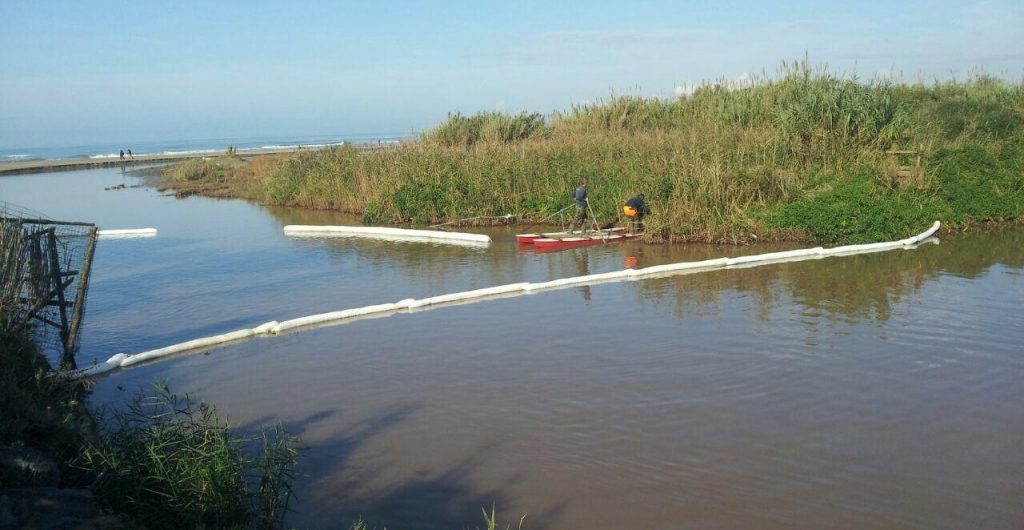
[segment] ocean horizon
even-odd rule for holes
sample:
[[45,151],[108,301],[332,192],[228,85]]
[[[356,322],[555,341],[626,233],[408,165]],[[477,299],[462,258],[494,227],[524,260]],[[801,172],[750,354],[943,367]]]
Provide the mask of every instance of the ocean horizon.
[[119,158],[121,150],[131,150],[133,156],[186,155],[220,154],[232,146],[239,154],[254,154],[263,151],[309,148],[320,148],[335,145],[352,144],[356,145],[377,144],[393,144],[412,137],[413,133],[367,133],[355,134],[292,136],[272,136],[129,142],[119,144],[105,143],[66,146],[0,147],[0,163],[42,160],[60,160],[85,158],[96,159]]

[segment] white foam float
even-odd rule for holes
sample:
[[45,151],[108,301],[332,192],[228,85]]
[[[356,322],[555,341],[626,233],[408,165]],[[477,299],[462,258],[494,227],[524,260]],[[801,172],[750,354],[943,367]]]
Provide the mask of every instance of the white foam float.
[[644,268],[637,270],[631,276],[638,278],[655,275],[669,275],[673,273],[684,271],[703,270],[711,270],[724,267],[727,263],[729,258],[716,258],[718,259],[705,260],[697,262],[686,262],[653,266]]
[[273,321],[256,327],[198,339],[132,355],[120,353],[90,367],[69,372],[71,377],[89,377],[150,360],[176,354],[205,349],[261,335],[275,335],[304,328],[309,329],[365,319],[389,316],[398,312],[414,312],[445,306],[459,305],[493,299],[524,295],[543,290],[550,290],[603,283],[697,273],[726,268],[737,268],[892,250],[897,248],[910,249],[917,248],[920,244],[938,241],[930,238],[941,225],[937,220],[930,229],[915,236],[898,241],[844,246],[827,249],[821,247],[730,258],[720,258],[695,262],[686,262],[580,276],[535,283],[522,282],[436,296],[417,300],[411,299],[307,316],[279,322]]
[[914,243],[922,242],[927,239],[934,235],[939,229],[941,227],[941,223],[939,221],[935,221],[931,227],[928,230],[910,238]]
[[278,327],[279,323],[275,320],[259,326],[192,340],[157,349],[145,351],[132,355],[121,353],[116,354],[105,361],[86,368],[69,371],[68,375],[73,378],[89,377],[108,372],[116,368],[129,366],[146,361],[185,352],[206,349],[249,338],[259,335],[265,335],[270,333]]
[[792,258],[807,256],[814,256],[819,255],[823,250],[822,246],[809,249],[804,249],[763,254],[737,257],[733,258],[727,258],[726,265],[729,267],[755,262],[785,260]]
[[363,316],[378,313],[383,313],[396,310],[399,307],[393,303],[387,303],[346,310],[324,313],[283,321],[269,331],[273,334],[279,334],[293,329],[349,319],[355,317]]
[[529,283],[523,282],[521,283],[511,284],[462,292],[436,296],[419,300],[407,299],[399,302],[400,307],[412,309],[435,305],[445,304],[450,302],[463,301],[486,298],[494,295],[498,295],[515,292],[523,291]]
[[475,246],[487,245],[491,243],[491,238],[484,234],[396,228],[390,227],[342,226],[316,225],[288,225],[283,228],[285,235],[297,237],[357,237],[404,242],[429,242]]
[[789,263],[801,261],[822,259],[827,256],[821,254],[822,247],[815,247],[817,248],[797,251],[774,253],[774,257],[757,260],[748,260],[731,262],[727,266],[728,269],[740,269],[756,267],[776,263]]
[[154,228],[144,228],[140,229],[119,229],[97,230],[97,237],[103,239],[125,239],[136,238],[155,237],[158,231]]

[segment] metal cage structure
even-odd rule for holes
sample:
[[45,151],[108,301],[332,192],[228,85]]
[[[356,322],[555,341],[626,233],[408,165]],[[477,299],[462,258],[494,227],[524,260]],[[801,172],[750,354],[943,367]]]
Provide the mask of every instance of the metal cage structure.
[[31,328],[43,353],[49,359],[59,359],[61,369],[77,369],[75,358],[87,298],[90,272],[97,236],[97,228],[93,223],[57,221],[27,210],[0,202],[0,312],[5,320],[4,324],[16,328]]

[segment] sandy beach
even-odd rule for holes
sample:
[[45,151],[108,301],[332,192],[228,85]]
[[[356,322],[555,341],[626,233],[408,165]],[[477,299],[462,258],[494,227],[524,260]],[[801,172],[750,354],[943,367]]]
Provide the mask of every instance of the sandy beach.
[[[208,153],[189,153],[187,154],[170,154],[140,155],[122,160],[115,157],[93,158],[86,157],[66,159],[12,161],[14,162],[0,162],[0,176],[7,175],[42,172],[122,166],[128,168],[148,164],[179,161],[181,160],[214,156]],[[293,152],[297,151],[296,147],[276,150],[263,150],[259,152],[247,153],[240,153],[236,156],[243,158]]]

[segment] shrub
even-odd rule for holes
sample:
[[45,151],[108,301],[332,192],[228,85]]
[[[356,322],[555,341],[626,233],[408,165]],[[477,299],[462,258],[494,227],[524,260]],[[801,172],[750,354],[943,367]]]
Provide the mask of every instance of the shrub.
[[781,227],[805,231],[817,241],[823,243],[862,243],[882,241],[893,239],[895,235],[915,233],[939,216],[948,215],[948,206],[936,197],[912,190],[898,190],[876,189],[869,174],[862,174],[855,177],[839,180],[835,186],[827,191],[782,206],[774,223]]

